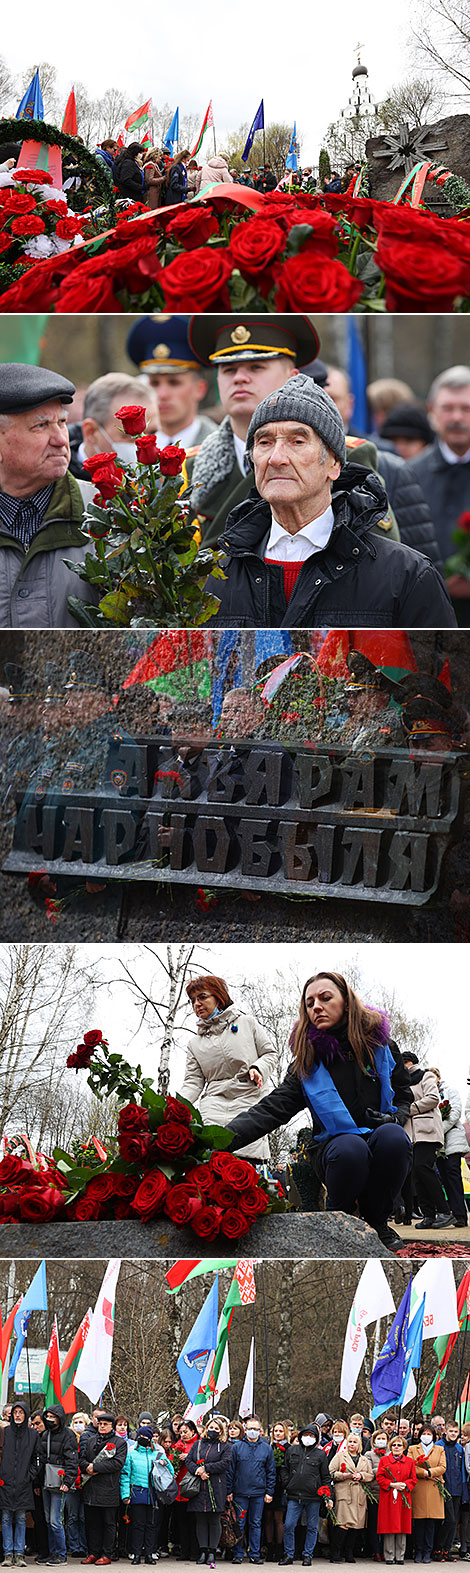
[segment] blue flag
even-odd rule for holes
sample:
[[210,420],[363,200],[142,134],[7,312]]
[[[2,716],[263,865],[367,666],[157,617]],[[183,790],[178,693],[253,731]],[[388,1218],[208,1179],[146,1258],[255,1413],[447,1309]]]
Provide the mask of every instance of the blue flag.
[[13,1329],[16,1336],[16,1342],[9,1370],[9,1379],[14,1376],[20,1355],[27,1335],[30,1317],[34,1310],[47,1311],[47,1289],[45,1261],[43,1259],[28,1289],[23,1297],[21,1305],[14,1320]]
[[244,150],[242,154],[242,161],[246,162],[253,144],[255,133],[259,130],[264,130],[264,100],[262,99],[257,111],[248,135]]
[[16,118],[19,120],[25,119],[30,120],[44,120],[44,110],[43,101],[39,79],[39,73],[37,69],[16,113]]
[[372,1418],[399,1400],[404,1378],[409,1322],[412,1280],[411,1274],[408,1285],[382,1349],[371,1374],[371,1385],[374,1402]]
[[191,1404],[199,1389],[201,1377],[206,1367],[210,1352],[215,1352],[217,1345],[218,1307],[218,1272],[213,1285],[189,1334],[177,1360],[177,1368],[180,1379]]
[[178,144],[179,134],[179,109],[178,106],[163,141],[163,149],[173,157],[174,150],[174,146]]
[[[425,1294],[409,1326],[408,1331],[404,1374],[402,1388],[398,1402],[400,1409],[404,1404],[411,1372],[419,1368],[421,1361],[425,1304]],[[412,1391],[408,1398],[414,1396]]]
[[294,122],[293,130],[287,158],[286,159],[286,169],[296,172],[298,169],[298,165],[299,145],[296,132],[296,122]]
[[368,378],[366,360],[359,325],[353,317],[348,316],[346,321],[347,341],[347,370],[351,384],[351,390],[354,396],[354,412],[353,416],[354,424],[360,433],[366,434],[370,425],[367,402],[367,388]]

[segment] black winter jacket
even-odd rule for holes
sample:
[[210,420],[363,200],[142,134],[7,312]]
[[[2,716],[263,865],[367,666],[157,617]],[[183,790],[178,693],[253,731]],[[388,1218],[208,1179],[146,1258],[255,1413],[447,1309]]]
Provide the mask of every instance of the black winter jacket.
[[288,1499],[309,1502],[317,1500],[319,1487],[327,1485],[330,1494],[331,1484],[327,1460],[320,1446],[306,1449],[300,1439],[299,1443],[287,1449],[281,1471],[281,1482]]
[[143,171],[132,156],[131,158],[124,152],[115,159],[113,171],[113,178],[121,197],[131,199],[135,201],[145,202],[145,193]]
[[24,1421],[19,1425],[11,1418],[4,1430],[1,1460],[0,1510],[20,1513],[33,1510],[34,1500],[32,1482],[37,1473],[36,1458],[36,1432],[29,1427],[29,1411],[27,1406],[22,1400],[15,1398],[15,1407],[23,1409]]
[[208,581],[220,603],[214,622],[225,627],[399,627],[410,628],[455,626],[455,614],[440,575],[427,558],[398,543],[371,532],[389,506],[380,477],[356,464],[345,464],[331,494],[336,525],[325,548],[309,557],[302,566],[289,601],[285,597],[283,567],[263,561],[271,525],[271,510],[255,490],[229,514],[225,532],[217,544],[228,553],[224,568],[227,579]]
[[452,538],[460,513],[470,509],[470,461],[452,464],[443,456],[437,438],[433,445],[428,447],[418,456],[406,464],[407,473],[418,483],[432,511],[435,524],[435,530],[441,554],[444,560],[455,550]]
[[438,543],[429,504],[419,484],[418,477],[411,472],[408,465],[397,454],[378,451],[378,471],[383,480],[390,505],[394,512],[402,543],[427,556],[443,576],[444,571],[442,555]]
[[[127,1456],[127,1446],[126,1439],[119,1436],[113,1431],[105,1438],[101,1435],[88,1436],[80,1451],[80,1468],[85,1506],[96,1507],[114,1507],[120,1504],[120,1478]],[[93,1463],[93,1475],[86,1474],[87,1466]],[[85,1432],[81,1439],[82,1445]]]
[[[78,1471],[78,1450],[76,1436],[72,1429],[65,1425],[65,1411],[62,1405],[60,1403],[53,1405],[49,1405],[46,1412],[56,1415],[60,1422],[59,1428],[53,1431],[45,1430],[37,1440],[37,1458],[42,1469],[48,1460],[59,1467],[64,1469],[64,1484],[70,1488],[74,1485]],[[50,1438],[49,1455],[48,1451],[48,1437]]]
[[[305,1111],[305,1102],[301,1083],[291,1063],[280,1086],[260,1100],[250,1111],[240,1114],[227,1124],[227,1128],[235,1133],[236,1139],[231,1145],[234,1150],[270,1133],[289,1122],[295,1115]],[[344,1058],[335,1060],[328,1066],[330,1075],[343,1102],[357,1125],[371,1124],[365,1110],[380,1111],[381,1090],[378,1078],[369,1076],[360,1068],[346,1040],[340,1039]],[[391,1077],[399,1121],[403,1126],[409,1117],[409,1110],[412,1098],[408,1073],[397,1045],[389,1039],[389,1046],[396,1065]],[[331,1138],[319,1141],[325,1130],[309,1108],[316,1144],[313,1149],[313,1162],[319,1173],[323,1174],[324,1155]]]
[[[187,1470],[195,1476],[199,1465],[203,1464],[210,1478],[209,1482],[200,1478],[200,1488],[198,1496],[191,1497],[188,1501],[187,1512],[222,1512],[226,1504],[227,1488],[227,1477],[231,1456],[231,1446],[229,1442],[212,1443],[205,1437],[194,1443],[184,1462]],[[209,1483],[211,1488],[211,1493],[209,1493]]]

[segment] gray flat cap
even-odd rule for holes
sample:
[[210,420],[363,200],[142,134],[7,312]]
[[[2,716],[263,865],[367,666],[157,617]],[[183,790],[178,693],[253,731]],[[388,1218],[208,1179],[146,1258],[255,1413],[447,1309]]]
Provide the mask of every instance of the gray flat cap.
[[246,449],[247,457],[251,460],[255,433],[262,427],[270,423],[291,421],[310,426],[336,456],[342,465],[346,462],[346,445],[344,427],[340,413],[328,393],[308,376],[300,373],[290,379],[278,390],[268,395],[259,405],[252,417],[248,431]]
[[63,403],[71,403],[75,393],[75,386],[63,376],[47,369],[22,363],[3,363],[0,367],[0,414],[11,414],[28,411],[50,400],[60,399]]

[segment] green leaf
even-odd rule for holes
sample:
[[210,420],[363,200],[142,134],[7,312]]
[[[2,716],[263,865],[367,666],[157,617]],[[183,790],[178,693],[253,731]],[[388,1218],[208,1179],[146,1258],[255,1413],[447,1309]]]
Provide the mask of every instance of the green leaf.
[[149,1117],[149,1126],[151,1131],[155,1131],[163,1122],[164,1111],[166,1104],[166,1100],[163,1096],[156,1093],[150,1088],[146,1088],[142,1096],[142,1105],[147,1109]]
[[204,1125],[202,1131],[200,1139],[206,1147],[210,1147],[215,1150],[223,1150],[229,1147],[232,1141],[233,1133],[225,1128],[217,1125]]
[[128,614],[128,598],[127,593],[121,590],[117,590],[107,594],[100,602],[100,610],[107,620],[119,626],[128,626],[129,619]]
[[91,627],[95,628],[101,621],[99,614],[98,609],[92,606],[78,597],[72,596],[68,596],[68,606],[74,616],[76,621],[80,626]]
[[298,255],[306,241],[314,234],[314,226],[307,223],[294,225],[289,232],[285,249],[285,253],[287,257]]

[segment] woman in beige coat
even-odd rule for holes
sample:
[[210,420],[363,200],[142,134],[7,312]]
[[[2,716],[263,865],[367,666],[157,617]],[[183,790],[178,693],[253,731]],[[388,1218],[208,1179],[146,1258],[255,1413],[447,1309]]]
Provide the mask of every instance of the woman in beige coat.
[[454,1222],[435,1163],[438,1150],[444,1147],[444,1132],[439,1108],[440,1094],[434,1073],[428,1068],[420,1066],[416,1055],[405,1049],[403,1056],[405,1066],[408,1071],[413,1097],[410,1109],[410,1118],[404,1127],[413,1144],[413,1165],[412,1178],[417,1197],[423,1216],[416,1224],[417,1229],[431,1229],[441,1230]]
[[445,1518],[444,1496],[440,1494],[438,1482],[443,1481],[447,1462],[444,1448],[436,1444],[436,1431],[426,1420],[423,1425],[419,1443],[411,1446],[408,1451],[408,1457],[415,1462],[417,1481],[412,1498],[412,1508],[415,1548],[415,1562],[431,1563],[436,1525]]
[[355,1433],[351,1433],[335,1454],[329,1466],[330,1473],[334,1481],[336,1494],[335,1511],[337,1522],[333,1529],[331,1539],[331,1561],[336,1562],[344,1560],[348,1563],[354,1563],[358,1532],[364,1528],[367,1516],[367,1498],[364,1486],[373,1482],[374,1474],[372,1466],[368,1458],[362,1456],[361,1438]]
[[[266,1092],[269,1079],[276,1067],[276,1052],[264,1028],[251,1016],[234,1006],[224,980],[214,975],[196,977],[186,988],[197,1020],[197,1028],[188,1041],[185,1074],[180,1095],[198,1106],[204,1124],[226,1125],[235,1115],[249,1111]],[[267,1137],[239,1149],[241,1155],[260,1160],[270,1158]]]

